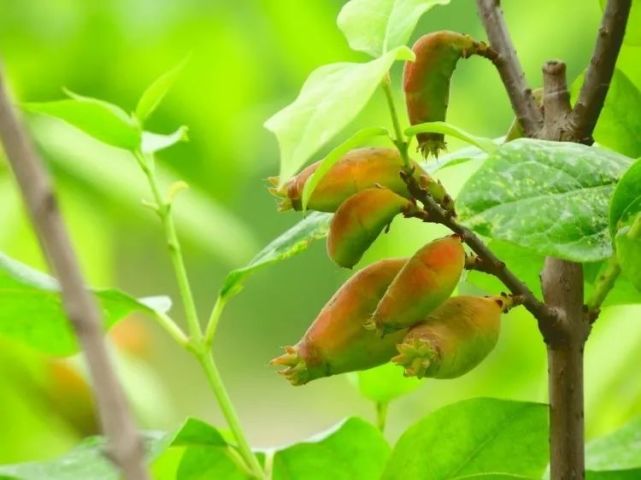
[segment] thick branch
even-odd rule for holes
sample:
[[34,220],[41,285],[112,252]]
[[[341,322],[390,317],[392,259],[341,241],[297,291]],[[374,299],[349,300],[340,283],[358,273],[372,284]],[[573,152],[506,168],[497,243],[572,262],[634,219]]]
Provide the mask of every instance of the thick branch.
[[543,75],[544,92],[543,95],[543,103],[545,115],[544,122],[544,128],[540,136],[547,139],[562,140],[564,136],[565,122],[571,110],[570,97],[567,87],[565,63],[558,61],[549,61],[544,64],[542,71]]
[[119,467],[127,480],[140,480],[148,478],[143,461],[143,448],[129,411],[124,393],[112,367],[103,337],[101,317],[91,294],[87,291],[72,247],[58,208],[51,184],[43,166],[12,108],[0,71],[0,138],[24,198],[41,245],[47,255],[48,261],[60,282],[64,307],[85,354],[95,392],[103,430],[109,440],[109,455]]
[[590,64],[586,72],[584,82],[569,121],[574,138],[578,141],[588,144],[592,143],[591,137],[605,100],[623,39],[626,25],[631,5],[631,0],[608,0],[604,13]]
[[417,182],[412,175],[402,174],[412,196],[422,203],[426,214],[424,219],[430,222],[442,224],[460,236],[463,240],[482,261],[482,270],[495,276],[514,294],[524,297],[523,304],[533,315],[538,320],[540,330],[545,334],[552,330],[557,321],[556,312],[537,299],[528,287],[515,276],[499,258],[469,229],[458,223],[454,217],[443,209]]
[[497,54],[493,61],[498,70],[509,96],[514,111],[527,137],[535,137],[542,126],[542,116],[534,100],[531,90],[526,83],[525,76],[517,56],[506,25],[500,5],[500,0],[477,0],[478,11],[486,31],[492,48]]

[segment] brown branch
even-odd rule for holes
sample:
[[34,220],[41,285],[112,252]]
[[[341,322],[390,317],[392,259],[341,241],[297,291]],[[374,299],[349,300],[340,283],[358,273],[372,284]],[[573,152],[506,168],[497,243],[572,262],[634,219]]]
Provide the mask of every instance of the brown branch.
[[581,143],[592,144],[592,134],[606,97],[624,35],[632,0],[608,0],[599,30],[595,47],[584,80],[579,96],[569,119],[569,125],[574,138]]
[[540,136],[549,140],[562,140],[565,135],[566,120],[571,110],[570,97],[567,86],[566,73],[566,67],[565,63],[554,60],[545,63],[542,69],[544,89],[543,94],[543,106],[545,114],[544,121],[544,128]]
[[496,53],[496,57],[492,59],[506,88],[513,109],[527,137],[535,137],[542,126],[542,116],[534,100],[531,90],[526,83],[525,76],[517,56],[506,25],[500,5],[500,0],[477,0],[477,8],[489,39],[491,48]]
[[474,234],[470,229],[458,223],[452,214],[444,210],[418,183],[414,177],[403,172],[402,175],[412,196],[423,204],[424,212],[421,216],[425,221],[442,224],[461,237],[462,239],[482,261],[484,272],[489,273],[500,279],[512,294],[524,297],[523,305],[537,320],[541,331],[545,337],[552,332],[557,320],[557,313],[536,298],[530,289],[520,280],[514,274],[484,243],[481,239]]
[[109,457],[115,462],[127,480],[142,480],[148,478],[144,465],[142,444],[130,414],[124,393],[110,362],[103,336],[101,318],[93,297],[86,289],[72,246],[61,217],[52,186],[40,159],[36,153],[11,104],[4,82],[2,72],[0,72],[0,138],[29,212],[42,248],[59,281],[64,308],[83,349],[91,376],[101,420],[102,428],[108,440]]

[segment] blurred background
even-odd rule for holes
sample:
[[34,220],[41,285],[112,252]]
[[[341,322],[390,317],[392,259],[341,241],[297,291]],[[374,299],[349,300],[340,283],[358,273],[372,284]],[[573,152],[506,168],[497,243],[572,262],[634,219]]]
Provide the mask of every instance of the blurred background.
[[[264,179],[278,172],[277,141],[261,126],[268,117],[294,99],[307,75],[321,64],[342,61],[367,61],[366,56],[350,51],[334,20],[344,0],[0,0],[0,56],[18,102],[61,99],[62,88],[111,101],[130,111],[147,84],[191,52],[191,60],[149,126],[165,134],[184,124],[190,128],[190,141],[158,154],[167,181],[183,178],[193,187],[191,193],[177,201],[176,212],[201,316],[207,316],[226,272],[243,265],[264,245],[301,218],[298,213],[277,213]],[[251,442],[258,447],[281,445],[313,434],[352,414],[374,419],[374,407],[361,397],[345,375],[293,388],[267,365],[283,345],[295,343],[323,305],[347,275],[328,260],[322,240],[305,253],[253,275],[242,294],[232,300],[222,318],[214,353]],[[173,317],[183,321],[173,276],[157,219],[139,201],[149,194],[133,160],[121,151],[100,144],[65,124],[43,117],[28,116],[29,125],[56,179],[62,206],[85,272],[94,287],[114,286],[137,296],[168,294],[174,299]],[[0,343],[0,464],[57,456],[95,429],[79,359],[52,360],[4,338]],[[146,317],[127,317],[110,335],[121,373],[140,423],[146,429],[169,430],[190,414],[225,425],[197,364]],[[412,422],[441,405],[477,395],[540,401],[546,400],[545,349],[533,320],[519,310],[507,317],[498,348],[482,366],[461,379],[449,381],[425,380],[420,388],[390,406],[388,436],[393,440]],[[641,385],[632,379],[641,363],[639,309],[616,307],[608,310],[596,325],[586,353],[587,427],[589,436],[607,433],[641,411]],[[504,1],[507,19],[530,83],[540,85],[540,64],[553,57],[567,61],[569,80],[576,78],[588,61],[600,15],[599,2],[578,0],[525,2]],[[452,85],[448,121],[477,134],[494,137],[504,134],[513,118],[497,74],[486,61],[474,59],[460,63]],[[37,268],[45,268],[5,163],[0,156],[0,251]],[[436,29],[453,29],[484,39],[472,0],[453,0],[451,6],[434,8],[422,21],[414,36]],[[361,265],[386,255],[408,255],[436,234],[433,228],[409,222],[396,222],[390,234],[380,238]],[[363,126],[390,126],[383,95],[378,93],[346,135]],[[455,193],[471,172],[468,164],[442,171],[441,179]],[[625,72],[641,87],[641,67],[628,60],[641,57],[641,47],[625,47]],[[399,104],[400,66],[393,70]],[[451,140],[451,150],[461,147]]]

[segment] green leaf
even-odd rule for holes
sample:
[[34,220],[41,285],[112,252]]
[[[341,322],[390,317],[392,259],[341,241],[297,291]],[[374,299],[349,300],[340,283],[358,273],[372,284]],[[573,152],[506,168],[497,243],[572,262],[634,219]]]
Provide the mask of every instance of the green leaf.
[[319,150],[356,117],[368,102],[395,61],[413,59],[413,53],[406,47],[398,47],[378,59],[365,63],[339,63],[322,66],[310,74],[296,100],[266,121],[265,127],[276,135],[280,149],[280,180],[281,184],[291,176]]
[[211,479],[238,480],[250,480],[255,477],[251,476],[243,471],[232,451],[228,448],[212,447],[190,447],[184,453],[177,471],[176,480],[207,480]]
[[446,122],[440,121],[436,121],[432,122],[428,122],[415,125],[405,130],[405,134],[409,137],[412,137],[420,133],[437,133],[454,136],[454,137],[464,141],[488,153],[492,153],[497,150],[498,147],[492,139],[477,136]]
[[[615,69],[605,101],[593,134],[594,139],[600,144],[630,157],[635,158],[641,155],[641,137],[639,133],[641,129],[641,117],[638,113],[641,109],[641,93],[621,70]],[[576,98],[585,77],[581,75],[573,84],[572,91],[574,99]]]
[[619,228],[630,221],[632,216],[641,211],[641,158],[632,164],[624,174],[614,190],[610,204],[610,231],[613,236]]
[[586,470],[586,480],[638,480],[641,476],[641,469],[634,469],[632,470],[601,471],[594,471]]
[[425,383],[414,377],[404,377],[400,367],[391,363],[388,363],[371,369],[349,374],[349,378],[357,387],[362,396],[376,403],[386,404],[397,398],[412,392]]
[[168,134],[160,134],[144,131],[142,134],[141,151],[146,154],[151,154],[170,147],[180,142],[188,141],[188,126],[181,126],[175,132]]
[[310,197],[318,184],[331,168],[342,156],[350,150],[361,145],[366,140],[376,136],[389,135],[388,129],[380,127],[373,127],[360,130],[329,152],[320,162],[318,167],[305,183],[302,195],[302,209],[305,210]]
[[246,266],[232,271],[225,277],[219,296],[224,299],[228,299],[239,293],[246,278],[262,267],[284,260],[307,249],[313,241],[327,236],[332,214],[313,212],[271,242],[256,255]]
[[[21,480],[76,480],[80,479],[103,480],[117,480],[121,477],[104,454],[106,446],[103,437],[92,437],[87,439],[63,456],[50,460],[12,465],[0,465],[0,478],[4,475]],[[143,435],[146,452],[146,457],[148,461],[156,457],[166,444],[165,434],[154,432],[148,432]]]
[[195,445],[202,446],[227,446],[227,442],[222,435],[216,428],[201,420],[196,418],[190,417],[182,425],[175,434],[170,443],[171,446],[191,446]]
[[319,437],[293,445],[277,452],[273,460],[273,480],[292,480],[296,479],[315,480],[370,480],[379,478],[382,472],[389,453],[389,447],[381,433],[373,425],[358,418],[349,418],[337,427]]
[[607,471],[637,469],[641,468],[641,418],[637,418],[627,424],[622,428],[606,436],[594,440],[588,443],[586,447],[586,469],[596,471]]
[[464,186],[457,200],[458,211],[463,222],[482,235],[510,242],[544,256],[553,256],[577,262],[599,261],[612,255],[607,216],[609,200],[616,183],[632,161],[620,154],[578,144],[527,139],[518,139],[503,145],[486,159],[483,165]]
[[463,401],[447,406],[431,414],[411,427],[402,435],[393,451],[383,476],[384,480],[418,478],[434,480],[447,480],[482,474],[506,474],[529,477],[541,478],[548,462],[547,441],[548,434],[547,419],[547,405],[541,404],[482,398]]
[[406,44],[422,15],[435,6],[448,4],[450,0],[351,0],[342,7],[337,20],[338,25],[345,35],[351,48],[354,50],[366,52],[372,56],[377,57],[390,50]]
[[73,98],[48,102],[34,103],[28,103],[23,106],[27,111],[52,116],[60,119],[83,131],[89,135],[109,145],[129,150],[134,150],[140,147],[141,139],[141,133],[139,128],[127,113],[119,107],[104,101],[88,97],[85,97],[66,91]]
[[619,230],[615,238],[616,252],[622,272],[629,281],[641,292],[641,238],[637,235],[631,235],[631,227],[627,226]]
[[[20,341],[48,354],[61,356],[73,354],[78,350],[76,339],[71,326],[63,310],[57,282],[53,278],[16,261],[0,253],[0,330],[0,334]],[[109,328],[121,318],[134,311],[166,311],[170,305],[168,297],[159,297],[137,300],[119,291],[111,290],[93,290],[99,302],[104,319],[105,328]]]
[[144,92],[139,100],[135,110],[136,117],[143,123],[153,112],[158,106],[174,83],[181,72],[189,60],[189,56],[174,67],[156,79]]

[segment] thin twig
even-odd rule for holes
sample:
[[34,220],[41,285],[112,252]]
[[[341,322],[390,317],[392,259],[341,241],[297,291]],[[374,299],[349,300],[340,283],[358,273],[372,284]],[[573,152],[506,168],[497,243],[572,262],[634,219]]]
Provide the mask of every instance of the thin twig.
[[89,369],[100,415],[102,429],[108,439],[108,454],[127,480],[140,480],[148,478],[144,464],[142,443],[129,410],[124,392],[112,367],[103,337],[102,321],[94,299],[87,290],[72,246],[59,211],[51,183],[42,163],[11,105],[1,71],[0,74],[0,137],[28,209],[40,243],[51,267],[60,283],[64,308],[82,347]]
[[631,0],[608,0],[599,30],[596,43],[589,66],[586,72],[584,82],[574,108],[569,119],[569,125],[575,139],[582,143],[591,144],[593,131],[605,100],[623,39],[626,25],[631,5]]
[[496,57],[492,59],[506,88],[514,111],[527,137],[535,137],[542,126],[542,116],[532,95],[532,91],[527,85],[524,73],[517,56],[504,19],[499,0],[477,0],[478,11],[488,36],[492,50],[496,53]]

